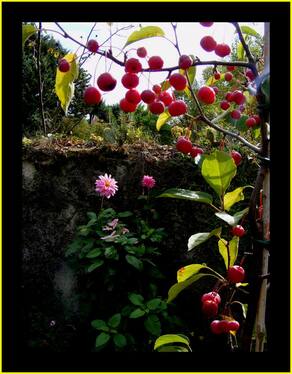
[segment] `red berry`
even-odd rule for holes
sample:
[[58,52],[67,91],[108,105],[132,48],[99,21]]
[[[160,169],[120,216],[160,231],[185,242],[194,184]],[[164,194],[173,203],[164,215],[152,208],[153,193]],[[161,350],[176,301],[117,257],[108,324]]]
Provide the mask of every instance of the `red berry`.
[[88,87],[84,92],[84,100],[85,104],[90,105],[94,105],[99,104],[99,103],[101,100],[101,93],[94,87]]
[[141,72],[142,68],[142,66],[139,60],[135,58],[131,58],[127,60],[125,64],[125,72],[132,73],[137,73]]
[[187,84],[187,80],[185,76],[181,74],[177,73],[173,73],[169,78],[169,82],[176,90],[181,91],[185,89]]
[[226,110],[230,107],[230,104],[225,100],[223,100],[220,104],[221,109]]
[[190,153],[191,157],[194,158],[198,155],[204,153],[203,149],[195,146],[193,146]]
[[203,294],[201,298],[201,302],[203,302],[203,303],[208,300],[210,300],[214,301],[218,304],[222,303],[221,302],[221,298],[219,294],[217,292],[213,291],[208,293]]
[[155,84],[152,88],[152,89],[158,96],[161,92],[161,86],[157,84]]
[[203,49],[208,52],[214,51],[217,45],[217,44],[213,37],[211,36],[206,36],[201,39],[200,44]]
[[121,110],[122,110],[127,113],[128,112],[134,112],[136,109],[136,105],[132,103],[131,103],[126,99],[125,98],[120,101],[120,106]]
[[240,153],[234,150],[232,150],[230,154],[231,154],[231,156],[233,159],[236,165],[237,166],[241,163],[242,157]]
[[237,226],[232,227],[231,231],[232,235],[236,236],[241,237],[245,235],[245,230],[241,225],[237,225]]
[[110,73],[103,73],[98,77],[97,82],[98,87],[103,91],[111,91],[115,88],[117,83],[116,79],[114,79]]
[[163,102],[165,106],[169,106],[172,102],[173,101],[172,94],[171,96],[168,92],[164,91],[159,94],[158,99]]
[[203,314],[207,316],[208,317],[213,317],[217,315],[218,311],[218,303],[214,301],[210,300],[206,300],[203,304],[202,306],[202,310]]
[[225,80],[227,81],[231,81],[233,78],[233,74],[230,72],[226,72],[224,76]]
[[147,53],[147,50],[143,47],[141,47],[137,49],[137,53],[138,57],[142,58],[146,57]]
[[223,320],[220,321],[220,325],[221,333],[228,333],[229,331],[229,321],[223,319]]
[[187,111],[187,106],[184,101],[180,100],[175,100],[169,105],[168,110],[171,116],[177,116],[185,114]]
[[236,120],[238,120],[241,116],[241,114],[239,110],[233,110],[230,115],[231,115],[232,118]]
[[154,92],[150,90],[143,90],[141,94],[141,98],[144,103],[148,104],[152,103],[155,99],[155,97],[156,97]]
[[201,25],[205,27],[209,27],[213,25],[213,22],[200,22]]
[[219,91],[219,88],[215,86],[213,86],[212,88],[214,91],[216,95]]
[[228,321],[228,327],[229,331],[237,331],[239,329],[240,325],[238,321],[234,320],[230,321]]
[[221,74],[219,72],[215,72],[214,74],[214,78],[217,80],[219,80],[221,78]]
[[246,126],[249,127],[254,127],[256,124],[256,119],[253,117],[249,117],[245,122]]
[[179,136],[176,143],[176,148],[178,151],[183,153],[186,154],[190,153],[192,149],[192,144],[190,140],[186,137],[184,136]]
[[248,69],[247,69],[245,73],[245,75],[250,79],[248,80],[253,81],[255,78],[255,76],[252,70]]
[[231,92],[227,92],[225,96],[225,99],[229,102],[231,102],[233,99],[233,93]]
[[235,70],[235,66],[227,66],[227,70],[230,71],[234,71]]
[[258,115],[253,115],[252,117],[255,119],[256,123],[256,124],[260,124],[261,120],[260,121],[260,116]]
[[128,91],[127,90],[125,97],[127,101],[135,105],[136,105],[141,101],[141,97],[139,92],[137,90],[133,89],[132,89]]
[[160,114],[164,112],[165,108],[165,106],[163,102],[161,101],[155,101],[148,105],[148,107],[149,111],[154,114]]
[[99,45],[97,41],[93,39],[92,39],[88,41],[87,44],[87,48],[90,52],[95,53],[98,51],[99,47]]
[[125,88],[130,89],[137,87],[139,83],[139,78],[136,74],[132,73],[125,73],[127,74],[123,75],[121,82]]
[[230,48],[227,44],[223,43],[221,44],[217,44],[216,48],[215,49],[215,54],[216,54],[221,57],[224,57],[230,54],[231,53],[231,49]]
[[245,276],[245,272],[243,268],[241,266],[235,265],[231,267],[229,267],[227,274],[227,279],[232,283],[238,283],[242,282]]
[[155,70],[160,69],[162,68],[164,63],[163,59],[159,56],[153,56],[149,58],[148,63],[150,69],[154,69]]
[[190,56],[186,55],[181,55],[179,59],[179,68],[186,70],[187,69],[191,66],[192,66],[193,62],[192,58]]
[[222,332],[222,325],[220,320],[213,320],[210,325],[211,332],[214,334],[221,334]]
[[232,98],[231,98],[233,102],[234,102],[238,105],[240,105],[244,103],[245,102],[245,98],[244,94],[240,91],[239,90],[235,90],[232,94]]
[[198,96],[199,100],[205,103],[206,104],[211,104],[215,102],[216,96],[215,92],[211,87],[207,86],[204,86],[200,88],[198,92]]
[[58,64],[58,68],[60,71],[65,73],[66,72],[70,70],[70,65],[68,61],[64,58],[60,60]]

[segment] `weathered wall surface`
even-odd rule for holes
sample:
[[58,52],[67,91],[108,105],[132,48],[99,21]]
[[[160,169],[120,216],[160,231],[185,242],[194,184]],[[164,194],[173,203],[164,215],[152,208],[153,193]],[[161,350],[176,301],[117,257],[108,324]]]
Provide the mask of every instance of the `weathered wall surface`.
[[[167,188],[178,187],[211,192],[201,176],[198,168],[191,159],[185,158],[166,146],[151,148],[149,146],[116,150],[111,149],[74,151],[28,148],[23,151],[23,249],[23,264],[24,320],[26,343],[30,348],[36,346],[61,351],[89,348],[83,343],[78,330],[79,302],[77,295],[78,277],[70,267],[64,256],[65,249],[73,237],[77,225],[86,223],[86,211],[99,211],[100,199],[94,191],[94,182],[100,174],[109,173],[118,181],[119,189],[117,194],[105,203],[105,207],[112,207],[118,211],[139,209],[137,197],[141,194],[140,180],[144,174],[151,175],[157,180],[156,190],[161,192]],[[170,285],[174,283],[176,269],[191,260],[192,255],[187,254],[187,241],[190,235],[210,228],[210,216],[213,212],[209,206],[170,199],[156,199],[154,203],[160,217],[159,225],[166,228],[168,235],[162,246],[164,269],[169,276]],[[211,265],[215,258],[206,256],[206,261]],[[249,171],[251,184],[254,172]],[[198,254],[204,256],[204,251],[199,250]],[[58,338],[63,342],[57,347]]]

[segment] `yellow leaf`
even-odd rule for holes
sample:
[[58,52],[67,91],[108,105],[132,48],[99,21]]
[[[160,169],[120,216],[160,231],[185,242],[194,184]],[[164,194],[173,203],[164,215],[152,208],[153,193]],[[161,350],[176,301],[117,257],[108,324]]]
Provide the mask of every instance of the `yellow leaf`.
[[57,68],[56,78],[55,85],[55,90],[61,104],[61,106],[67,116],[68,108],[72,99],[74,95],[74,80],[78,79],[79,71],[78,65],[76,61],[77,57],[76,54],[70,53],[63,57],[70,63],[70,68],[68,72],[63,73]]
[[177,283],[182,282],[189,278],[193,275],[199,272],[202,268],[206,268],[206,266],[199,264],[192,264],[181,268],[181,269],[178,270],[177,275]]
[[160,36],[161,37],[165,35],[164,31],[159,27],[155,26],[145,26],[147,27],[142,27],[140,30],[136,31],[133,32],[129,37],[124,47],[125,47],[130,44],[143,39]]
[[245,188],[250,187],[252,188],[252,186],[246,186],[242,187],[239,187],[236,189],[224,195],[224,209],[228,211],[235,203],[240,201],[243,200],[244,200],[244,196],[243,191]]
[[164,124],[171,118],[171,116],[168,111],[164,111],[166,112],[161,113],[158,118],[156,124],[156,129],[159,131]]

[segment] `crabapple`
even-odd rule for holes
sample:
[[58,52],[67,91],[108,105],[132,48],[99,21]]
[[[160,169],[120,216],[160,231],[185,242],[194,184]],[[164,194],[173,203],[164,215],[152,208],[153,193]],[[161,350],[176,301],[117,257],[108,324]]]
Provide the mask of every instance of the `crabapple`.
[[238,283],[242,282],[245,276],[245,272],[243,268],[241,266],[235,265],[233,266],[228,268],[227,275],[227,279],[232,283]]
[[215,72],[214,74],[214,78],[217,80],[219,80],[221,78],[221,74],[219,72]]
[[176,143],[176,149],[181,152],[185,154],[186,154],[190,153],[192,149],[192,144],[188,137],[183,136],[179,136]]
[[241,115],[240,111],[235,109],[236,110],[233,110],[230,114],[232,118],[236,120],[240,119]]
[[203,49],[208,52],[214,51],[217,45],[217,44],[213,37],[211,36],[206,36],[201,39],[200,44]]
[[127,113],[130,112],[134,112],[136,109],[136,105],[132,103],[131,103],[125,98],[124,98],[119,102],[120,106],[121,110],[122,110]]
[[154,92],[150,90],[143,90],[141,94],[141,98],[144,103],[148,104],[152,103],[155,99],[155,97],[156,97]]
[[58,68],[60,71],[65,73],[66,72],[70,70],[70,65],[68,61],[64,58],[63,58],[59,61],[58,66]]
[[127,60],[125,64],[125,72],[132,73],[137,73],[141,72],[142,68],[142,66],[139,60],[135,58],[131,58]]
[[186,70],[187,69],[191,66],[192,66],[193,61],[191,57],[187,55],[181,55],[179,59],[179,68]]
[[134,89],[131,89],[127,91],[125,95],[126,100],[131,103],[136,105],[141,101],[141,97],[139,92],[138,91]]
[[111,74],[106,72],[100,75],[97,80],[97,84],[99,88],[103,91],[111,91],[115,88],[117,83],[116,79],[113,78]]
[[234,320],[230,321],[228,321],[228,327],[229,331],[237,331],[239,329],[240,325],[238,321]]
[[150,69],[152,69],[157,70],[162,68],[164,63],[163,59],[159,56],[153,56],[149,58],[148,63]]
[[221,301],[221,298],[219,294],[217,292],[213,291],[208,293],[203,294],[201,298],[201,302],[203,302],[203,303],[208,300],[210,300],[215,301],[218,305]]
[[245,122],[246,126],[249,127],[254,127],[257,123],[256,124],[256,119],[253,117],[249,117]]
[[215,48],[215,54],[216,54],[221,57],[224,57],[230,54],[231,53],[231,49],[230,48],[227,44],[223,43],[221,44],[217,44],[217,46]]
[[158,96],[161,92],[161,90],[162,90],[160,85],[156,84],[154,85],[153,85],[152,89]]
[[127,73],[125,74],[124,74],[121,81],[124,87],[128,89],[131,89],[137,87],[139,83],[139,78],[136,74],[132,73]]
[[173,99],[169,92],[164,91],[159,94],[158,99],[163,102],[165,106],[169,106],[172,103]]
[[203,86],[199,89],[198,94],[198,99],[206,104],[212,104],[215,100],[216,96],[215,92],[211,87],[207,86]]
[[235,66],[227,66],[227,70],[230,71],[234,71],[235,70]]
[[155,101],[151,103],[148,106],[149,111],[154,114],[160,114],[164,112],[165,108],[165,106],[163,102],[161,101]]
[[248,80],[253,81],[255,78],[255,76],[252,70],[248,69],[245,71],[245,75],[250,79]]
[[180,100],[175,100],[169,105],[168,110],[171,116],[177,116],[185,114],[187,110],[187,106],[184,101]]
[[191,157],[194,158],[198,155],[204,153],[203,149],[195,146],[193,146],[190,152]]
[[212,333],[218,335],[216,334],[221,334],[222,332],[222,325],[220,320],[213,320],[210,325],[210,328]]
[[242,157],[240,153],[234,150],[232,150],[230,154],[234,161],[237,167],[241,162],[242,158]]
[[221,109],[226,110],[230,107],[230,104],[227,102],[229,101],[223,100],[220,104]]
[[177,73],[173,73],[169,78],[169,82],[176,90],[181,91],[185,89],[187,84],[187,80],[185,76],[181,74]]
[[224,79],[227,81],[231,81],[233,78],[233,74],[230,72],[226,72],[224,76]]
[[99,45],[97,41],[93,39],[92,39],[88,41],[87,44],[87,48],[90,52],[95,53],[98,51],[99,47]]
[[241,225],[237,225],[233,227],[232,227],[231,231],[232,235],[236,236],[241,237],[245,235],[245,230]]
[[138,57],[142,58],[146,57],[147,53],[147,52],[146,48],[142,47],[141,47],[137,49],[137,53]]
[[238,105],[240,105],[244,103],[245,101],[245,97],[243,93],[241,92],[243,91],[236,90],[234,92],[233,90],[232,97],[232,101],[236,103]]
[[218,311],[218,303],[215,301],[210,300],[206,300],[202,305],[202,310],[203,314],[207,316],[208,317],[213,317],[217,315]]
[[213,22],[200,22],[201,25],[205,27],[209,27],[213,25]]
[[84,100],[85,104],[90,105],[94,105],[99,104],[99,103],[101,100],[101,93],[94,87],[89,87],[85,89],[84,94]]

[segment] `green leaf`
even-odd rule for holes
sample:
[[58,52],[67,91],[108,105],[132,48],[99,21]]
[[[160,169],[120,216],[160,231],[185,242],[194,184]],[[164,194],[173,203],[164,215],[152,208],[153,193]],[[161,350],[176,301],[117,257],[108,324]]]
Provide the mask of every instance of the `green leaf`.
[[144,304],[144,300],[143,296],[139,294],[132,293],[128,295],[129,300],[133,303],[132,304],[136,305],[137,306],[143,306]]
[[124,48],[128,45],[140,40],[153,37],[161,37],[165,35],[164,31],[159,27],[155,26],[145,26],[147,27],[142,27],[139,31],[135,31],[129,36],[127,41],[124,47],[122,48]]
[[125,218],[133,215],[133,213],[129,211],[124,211],[126,212],[121,212],[116,215],[120,218]]
[[120,324],[121,320],[121,314],[118,313],[114,315],[108,320],[108,325],[113,328],[117,328]]
[[156,336],[160,335],[161,331],[161,324],[159,319],[157,315],[151,314],[145,319],[144,324],[144,325],[147,331],[153,335]]
[[[175,299],[181,291],[188,287],[202,278],[207,276],[212,277],[214,277],[218,279],[219,277],[213,274],[203,273],[199,273],[192,276],[186,280],[185,281],[174,284],[169,290],[168,293],[168,298],[167,302],[169,303]],[[211,270],[213,270],[207,267],[206,267],[207,269]]]
[[[248,26],[244,25],[242,26],[240,26],[241,32],[244,34],[256,37],[256,38],[260,38],[261,37],[259,33],[252,28]],[[236,31],[235,32],[236,34]]]
[[254,127],[253,129],[252,127],[252,132],[254,139],[258,139],[261,135],[261,128],[259,127]]
[[160,114],[158,118],[156,124],[156,128],[158,132],[164,124],[171,118],[171,116],[167,110],[166,111]]
[[102,249],[96,248],[92,250],[85,256],[88,258],[93,258],[97,257],[102,253],[101,250]]
[[129,318],[139,318],[143,316],[143,314],[144,316],[146,312],[143,310],[139,308],[135,309],[129,316]]
[[142,261],[138,259],[134,256],[130,255],[126,255],[125,257],[127,262],[138,270],[141,271],[143,270],[143,265]]
[[111,259],[118,260],[119,257],[117,249],[113,247],[109,247],[105,249],[104,254],[106,258]]
[[205,84],[205,85],[209,86],[213,86],[213,84],[219,81],[224,79],[224,75],[226,74],[222,73],[220,75],[220,79],[216,80],[218,79],[215,79],[213,74],[209,77]]
[[191,349],[186,347],[175,345],[163,345],[157,349],[157,352],[191,352]]
[[194,248],[207,240],[213,236],[219,236],[220,238],[222,228],[221,227],[215,229],[210,232],[204,233],[198,233],[191,236],[188,241],[188,251],[192,250]]
[[[226,268],[227,269],[228,269],[228,265],[232,267],[237,258],[238,253],[239,237],[234,236],[229,242],[221,238],[218,242],[218,248],[221,255],[223,257]],[[229,265],[228,262],[228,248],[229,250]]]
[[159,198],[164,197],[182,199],[198,202],[210,204],[212,203],[212,196],[209,194],[204,192],[198,191],[194,191],[183,189],[176,188],[172,188],[167,190],[157,197]]
[[106,321],[100,320],[94,320],[91,322],[91,326],[96,329],[99,330],[105,331],[109,331],[109,329],[106,323],[104,322]]
[[181,343],[189,347],[189,340],[186,336],[182,335],[172,334],[165,334],[156,339],[154,346],[154,350],[156,350],[164,345],[174,343]]
[[160,84],[161,86],[161,91],[165,91],[169,89],[171,86],[169,81],[168,79],[164,81]]
[[244,50],[243,46],[241,42],[239,42],[237,46],[237,59],[240,61],[244,60]]
[[87,272],[91,272],[104,264],[104,260],[100,259],[99,259],[96,261],[87,268]]
[[37,29],[32,25],[28,24],[26,25],[22,25],[22,47],[24,48],[25,43],[33,34],[37,32]]
[[196,274],[202,269],[207,267],[206,265],[198,264],[191,264],[180,268],[177,272],[177,281],[178,283],[182,282],[186,280],[192,276]]
[[231,156],[227,153],[220,151],[216,151],[210,155],[205,155],[202,165],[202,175],[206,181],[214,190],[221,199],[229,186],[231,181],[236,174],[237,168]]
[[97,221],[97,216],[95,212],[87,212],[87,216],[90,220],[91,221]]
[[95,344],[96,348],[102,347],[102,346],[106,345],[109,341],[111,337],[110,335],[104,332],[103,332],[97,336]]
[[62,72],[57,68],[55,87],[56,94],[60,100],[61,106],[66,116],[67,114],[69,105],[74,95],[74,91],[75,87],[73,82],[77,79],[79,74],[79,70],[77,62],[77,55],[74,53],[69,53],[63,57],[70,63],[70,68],[68,72]]
[[227,223],[231,226],[236,226],[238,223],[242,218],[248,212],[248,208],[246,208],[243,210],[238,212],[232,216],[225,212],[216,212],[215,215]]
[[248,187],[253,188],[252,186],[242,186],[244,187],[239,187],[231,192],[225,194],[224,197],[224,209],[228,211],[235,203],[240,201],[244,200],[244,197],[243,190]]
[[117,347],[121,348],[125,346],[126,346],[127,342],[126,337],[124,335],[120,334],[115,334],[113,338],[114,343]]
[[155,298],[151,300],[146,303],[147,308],[151,309],[149,310],[154,310],[160,307],[162,300],[158,298]]

